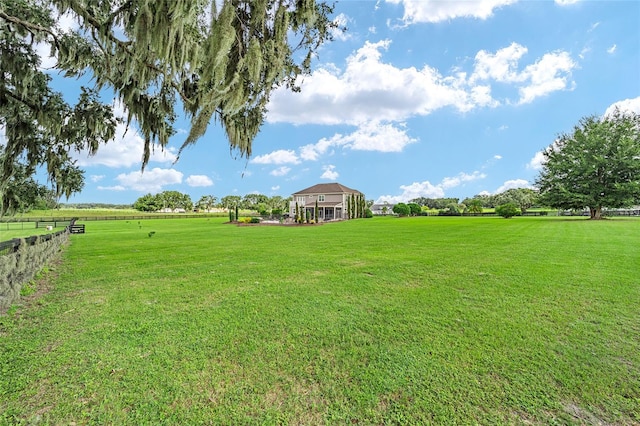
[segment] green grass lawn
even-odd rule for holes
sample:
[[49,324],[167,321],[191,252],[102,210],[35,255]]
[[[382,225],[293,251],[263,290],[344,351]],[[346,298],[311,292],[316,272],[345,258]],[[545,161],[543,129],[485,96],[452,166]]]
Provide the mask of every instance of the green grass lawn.
[[553,218],[463,218],[424,217],[397,219],[388,217],[303,227],[255,226],[240,227],[223,224],[224,219],[88,222],[85,235],[73,235],[61,263],[48,273],[49,291],[0,318],[0,424],[254,424],[640,424],[640,221],[632,219],[593,220]]

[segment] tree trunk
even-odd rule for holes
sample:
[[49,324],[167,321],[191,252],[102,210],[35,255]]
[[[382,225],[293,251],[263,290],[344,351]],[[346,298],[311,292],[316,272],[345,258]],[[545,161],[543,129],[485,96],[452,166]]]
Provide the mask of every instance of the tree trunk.
[[591,208],[590,206],[590,219],[594,220],[598,220],[602,219],[601,208],[602,210],[601,206],[597,206],[599,207]]

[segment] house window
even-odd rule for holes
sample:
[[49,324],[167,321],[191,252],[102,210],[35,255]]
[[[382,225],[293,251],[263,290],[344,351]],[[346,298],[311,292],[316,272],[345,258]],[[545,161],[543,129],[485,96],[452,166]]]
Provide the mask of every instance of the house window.
[[297,202],[302,203],[305,201],[305,197],[303,196],[297,196],[296,199]]
[[325,195],[318,195],[318,201],[320,202],[324,202],[325,200]]

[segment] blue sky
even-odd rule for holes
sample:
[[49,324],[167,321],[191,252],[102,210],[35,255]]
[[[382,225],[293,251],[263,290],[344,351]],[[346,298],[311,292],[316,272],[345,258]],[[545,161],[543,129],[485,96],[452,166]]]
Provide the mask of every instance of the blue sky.
[[[469,197],[481,193],[497,193],[513,187],[531,187],[540,168],[540,151],[553,142],[558,133],[569,132],[582,116],[603,114],[615,104],[640,112],[640,1],[532,1],[504,0],[453,1],[382,0],[378,1],[337,1],[334,18],[349,28],[320,50],[311,74],[300,79],[301,93],[277,91],[269,104],[268,120],[253,143],[253,157],[244,160],[230,151],[222,130],[213,123],[196,146],[186,149],[177,163],[172,164],[189,122],[178,121],[179,131],[165,152],[156,151],[144,174],[139,173],[143,142],[133,128],[119,130],[118,139],[102,147],[96,157],[79,156],[78,161],[85,170],[86,188],[68,201],[130,204],[143,194],[174,190],[189,194],[195,203],[202,195],[242,195],[253,192],[286,197],[296,191],[318,183],[335,181],[364,192],[368,200],[397,202],[419,197]],[[79,83],[55,79],[60,91],[72,94]]]

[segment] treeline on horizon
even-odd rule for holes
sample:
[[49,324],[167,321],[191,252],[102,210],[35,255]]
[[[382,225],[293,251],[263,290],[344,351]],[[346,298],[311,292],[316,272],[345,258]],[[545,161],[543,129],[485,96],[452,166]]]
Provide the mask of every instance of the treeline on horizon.
[[[210,210],[215,208],[226,209],[233,209],[237,207],[244,210],[253,210],[259,212],[278,210],[287,211],[291,197],[274,196],[270,197],[262,194],[252,193],[243,196],[237,195],[229,195],[219,198],[213,195],[202,195],[198,201],[194,203],[189,195],[176,191],[164,191],[156,194],[147,194],[139,198],[132,204],[98,203],[89,202],[81,203],[51,203],[47,205],[37,203],[23,210],[74,209],[82,210],[87,209],[132,209],[149,212],[159,211],[165,208],[174,209],[182,209],[186,211],[199,210]],[[518,188],[508,190],[498,194],[480,194],[460,200],[454,197],[445,197],[437,198],[419,197],[407,201],[407,203],[415,203],[426,209],[441,210],[449,208],[454,204],[461,207],[470,206],[479,206],[483,208],[493,208],[508,203],[513,203],[525,209],[536,205],[538,192],[532,189],[524,188]],[[374,200],[366,200],[366,205],[368,209],[374,204]]]

